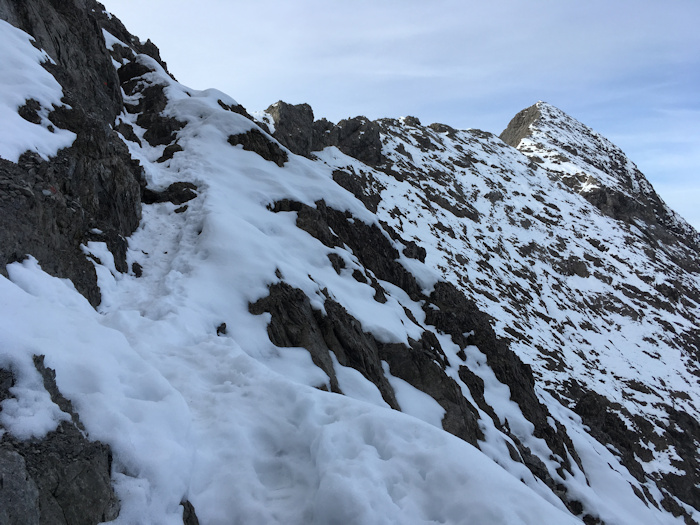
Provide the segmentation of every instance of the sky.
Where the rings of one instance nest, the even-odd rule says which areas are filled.
[[[105,7],[143,40],[150,38],[158,47],[172,74],[186,86],[197,89],[216,88],[229,94],[250,111],[263,110],[276,101],[311,104],[316,117],[335,121],[362,114],[372,119],[413,115],[424,123],[441,122],[457,128],[477,128],[499,134],[517,112],[542,99],[598,131],[622,148],[652,183],[663,200],[700,230],[700,30],[700,3],[696,0],[587,0],[496,0],[488,3],[459,0],[357,0],[344,2],[328,0],[258,0],[254,2],[235,0],[104,0]]]

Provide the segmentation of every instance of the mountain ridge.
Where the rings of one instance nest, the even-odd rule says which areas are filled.
[[[697,522],[698,316],[697,233],[665,207],[633,164],[604,143],[609,163],[584,157],[581,144],[534,128],[533,108],[504,138],[517,143],[518,151],[490,133],[402,119],[314,121],[311,106],[280,103],[253,115],[217,90],[196,91],[177,84],[152,45],[143,45],[97,3],[83,2],[68,13],[98,22],[120,86],[121,112],[99,117],[116,131],[102,131],[109,142],[118,136],[121,162],[128,163],[132,200],[106,220],[96,204],[96,219],[77,224],[67,261],[95,269],[95,284],[79,286],[100,314],[82,305],[78,296],[42,272],[35,258],[13,263],[25,253],[36,256],[43,268],[53,257],[36,222],[20,227],[3,206],[4,230],[18,232],[13,256],[3,247],[4,329],[24,348],[43,352],[62,393],[75,404],[91,435],[108,443],[116,456],[111,476],[121,502],[122,523],[141,513],[155,523],[180,523],[195,511],[202,523],[260,522],[424,523],[436,519],[455,524],[471,519],[558,523],[576,516],[587,523]],[[17,181],[50,173],[59,184],[60,199],[74,191],[52,159],[1,163]],[[24,402],[32,366],[21,349],[2,356],[15,383],[2,398]],[[56,334],[56,349],[22,329],[33,311],[45,312],[46,328],[82,323],[84,336]],[[518,502],[498,512],[495,501],[459,492],[461,484],[475,491],[470,465],[502,485],[496,491]],[[586,127],[550,106],[539,105],[536,112],[553,114],[582,140],[598,140]],[[35,208],[52,209],[57,198],[34,187]],[[91,128],[78,119],[53,120],[72,124],[79,145]],[[3,447],[24,419],[3,419]],[[121,436],[113,434],[107,414],[117,411]],[[428,424],[388,415],[389,406]],[[438,436],[445,429],[476,449]],[[58,156],[81,155],[87,146],[72,146]],[[107,185],[96,193],[109,198],[122,192]],[[229,502],[227,488],[247,496]],[[72,277],[59,263],[51,273]],[[82,351],[91,364],[76,369]],[[111,165],[97,156],[94,166]],[[116,367],[111,374],[99,360]]]

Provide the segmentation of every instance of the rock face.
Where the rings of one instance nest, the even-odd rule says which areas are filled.
[[[111,468],[112,456],[108,447],[101,443],[88,440],[84,435],[81,423],[70,402],[61,396],[56,386],[53,371],[44,366],[42,357],[35,357],[35,366],[42,376],[44,384],[52,399],[62,410],[71,416],[71,421],[62,421],[57,428],[42,439],[19,440],[5,431],[0,440],[0,524],[30,524],[91,525],[115,519],[119,511],[119,502],[111,486]],[[12,397],[13,376],[10,372],[0,369],[0,401]]]
[[[39,260],[45,270],[55,275],[69,278],[94,306],[100,303],[100,295],[94,270],[81,251],[80,244],[86,241],[91,230],[99,230],[124,247],[125,239],[137,226],[141,217],[140,198],[143,184],[142,170],[137,161],[132,160],[125,146],[111,127],[123,106],[119,79],[113,66],[95,13],[103,11],[96,2],[74,1],[55,3],[41,1],[13,2],[8,0],[0,2],[0,16],[31,35],[56,63],[44,66],[62,85],[65,103],[72,109],[57,108],[48,116],[55,126],[75,132],[77,137],[72,147],[63,150],[48,162],[27,152],[17,164],[0,159],[0,231],[0,273],[10,263],[30,253]]]

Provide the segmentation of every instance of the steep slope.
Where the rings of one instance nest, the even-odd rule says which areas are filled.
[[[698,310],[697,233],[660,201],[647,181],[621,151],[599,135],[549,105],[538,104],[546,113],[535,122],[561,150],[577,148],[586,160],[563,167],[559,157],[544,166],[512,150],[495,137],[477,130],[458,131],[439,124],[423,127],[415,118],[372,123],[379,129],[384,161],[374,170],[330,149],[315,154],[334,169],[334,178],[363,199],[379,219],[426,251],[426,260],[492,316],[497,334],[509,341],[512,349],[532,368],[543,390],[580,414],[598,439],[612,446],[623,463],[638,481],[658,480],[674,494],[684,493],[684,502],[697,505],[697,460]],[[613,194],[618,201],[635,199],[636,216],[612,217],[579,197],[579,189],[585,197]],[[544,139],[532,132],[533,120],[522,124],[522,113],[511,124],[503,136],[531,133],[542,151]],[[566,176],[573,172],[593,186],[572,188]],[[270,112],[277,131],[281,120],[278,112]],[[665,503],[675,508],[672,498]]]
[[[233,523],[652,523],[698,522],[697,473],[697,269],[680,261],[697,253],[691,242],[650,255],[641,219],[633,225],[605,215],[560,180],[564,175],[541,166],[490,134],[423,125],[414,118],[372,122],[360,117],[339,123],[315,122],[310,107],[278,103],[254,119],[236,101],[216,90],[196,91],[176,83],[150,43],[143,44],[96,3],[70,2],[57,11],[32,0],[26,11],[43,23],[22,25],[15,3],[0,4],[0,14],[40,39],[44,27],[51,35],[68,15],[79,17],[88,35],[81,42],[55,37],[79,56],[109,52],[120,89],[112,111],[93,117],[143,171],[137,198],[140,221],[119,244],[104,222],[77,222],[70,260],[94,264],[101,300],[97,312],[66,282],[43,273],[45,242],[19,231],[16,251],[31,258],[7,265],[7,279],[0,277],[2,367],[15,377],[1,406],[2,442],[44,443],[71,413],[37,378],[31,356],[43,354],[59,389],[72,403],[89,437],[108,443],[113,453],[112,482],[121,502],[117,523],[195,523]],[[20,184],[35,174],[12,157],[4,164]],[[41,107],[59,102],[70,81],[47,68],[60,87]],[[49,172],[60,155],[75,155],[73,145],[36,161]],[[43,146],[44,133],[28,127],[26,149]],[[29,43],[29,36],[5,24],[1,34]],[[42,60],[28,51],[17,58],[26,69]],[[116,177],[101,171],[102,185]],[[59,265],[53,273],[74,277]]]

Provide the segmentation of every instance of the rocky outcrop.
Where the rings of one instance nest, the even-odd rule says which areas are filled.
[[[308,104],[291,105],[281,101],[269,106],[266,111],[273,119],[275,130],[273,136],[293,153],[309,157],[312,151],[321,149],[322,140],[320,134],[319,126],[315,124],[313,110]]]
[[[647,376],[648,384],[626,377],[627,370],[605,370],[599,358],[607,351],[613,363],[617,346],[662,361],[665,350],[687,368],[678,384],[697,372],[700,333],[697,329],[698,234],[665,206],[636,167],[617,148],[559,111],[541,103],[520,112],[499,138],[477,130],[459,131],[443,124],[422,125],[416,117],[372,121],[362,116],[334,123],[315,119],[311,106],[277,103],[267,109],[274,126],[272,135],[256,127],[228,137],[228,149],[241,147],[284,169],[292,153],[315,159],[314,153],[332,145],[345,155],[324,156],[322,170],[364,204],[377,220],[366,222],[319,199],[314,205],[282,199],[268,206],[271,212],[296,214],[296,224],[326,248],[332,269],[354,286],[361,282],[368,301],[396,307],[411,336],[382,340],[359,322],[360,314],[319,286],[323,311],[279,272],[269,280],[268,295],[248,305],[252,314],[268,314],[268,339],[279,348],[304,347],[329,381],[315,386],[342,394],[336,363],[354,369],[375,386],[389,408],[402,409],[395,377],[431,397],[444,410],[443,429],[478,447],[501,445],[524,478],[532,474],[587,523],[598,523],[595,512],[569,494],[566,483],[586,472],[556,402],[578,415],[583,429],[615,454],[617,466],[630,472],[634,492],[647,507],[660,506],[692,522],[687,505],[700,509],[697,450],[699,430],[692,395],[667,386],[663,379]],[[45,66],[63,87],[65,107],[51,109],[51,126],[76,133],[74,144],[47,160],[28,152],[15,163],[0,159],[0,268],[31,253],[50,274],[69,278],[94,306],[101,300],[93,265],[80,249],[87,241],[105,242],[119,272],[127,272],[127,238],[139,225],[141,204],[172,202],[181,214],[198,194],[195,184],[178,181],[163,189],[146,188],[140,167],[121,140],[155,148],[159,171],[187,152],[178,134],[186,124],[166,112],[170,82],[153,60],[168,71],[152,42],[142,43],[92,0],[57,2],[0,0],[0,16],[31,34],[56,62]],[[106,446],[89,440],[71,403],[59,393],[52,372],[35,359],[53,401],[68,417],[43,439],[22,441],[6,432],[0,438],[0,523],[95,523],[116,517],[119,505],[110,487],[111,453]],[[40,123],[41,104],[31,98],[16,110],[26,121]],[[0,369],[0,401],[12,396],[13,373]],[[216,318],[217,342],[233,336],[235,329]],[[199,523],[191,502],[181,502],[185,525]],[[252,119],[242,106],[218,100],[220,108]],[[107,53],[102,27],[121,41]],[[670,461],[667,471],[655,470],[657,453]],[[609,399],[591,389],[597,379],[606,386]],[[423,275],[417,261],[426,262],[437,277]],[[632,321],[629,340],[613,339]],[[607,241],[612,231],[627,251]],[[616,387],[628,403],[612,402]],[[133,262],[133,275],[142,276],[142,266]],[[112,57],[122,65],[115,73]],[[563,169],[566,162],[580,171]]]
[[[56,63],[44,65],[63,86],[64,102],[71,107],[56,108],[48,117],[56,127],[73,131],[77,136],[72,146],[60,151],[57,156],[46,161],[28,152],[16,163],[0,160],[0,233],[0,272],[5,273],[5,265],[32,253],[47,272],[57,276],[69,278],[94,306],[100,303],[100,295],[93,268],[79,248],[91,230],[123,238],[135,230],[141,217],[140,200],[143,183],[142,168],[130,156],[127,149],[111,126],[123,107],[119,80],[106,49],[103,36],[95,14],[102,11],[101,5],[92,1],[72,1],[49,4],[41,1],[14,2],[3,0],[0,4],[0,15],[30,34]]]
[[[262,132],[258,128],[254,128],[244,133],[229,136],[228,143],[234,146],[241,145],[245,151],[251,151],[256,153],[266,160],[273,162],[281,167],[288,161],[288,155],[278,144],[271,140]]]
[[[81,423],[70,402],[61,395],[56,386],[54,372],[43,365],[43,357],[35,357],[35,366],[43,377],[44,385],[54,402],[71,417],[69,421],[62,421],[56,429],[40,440],[32,439],[25,441],[16,438],[8,432],[2,432],[0,440],[0,523],[7,524],[50,525],[91,525],[115,519],[119,512],[119,502],[111,486],[111,451],[106,445],[86,438]],[[0,400],[13,397],[10,390],[14,382],[11,372],[0,369]]]
[[[315,122],[312,109],[308,104],[292,105],[279,101],[269,107],[266,111],[273,119],[275,128],[274,137],[294,153],[309,157],[313,151],[319,151],[326,147],[335,146],[341,151],[371,166],[378,166],[383,160],[379,125],[363,116],[342,120],[337,124],[333,124],[324,119]]]
[[[621,406],[615,405],[598,393],[585,390],[574,381],[567,386],[577,400],[573,410],[582,417],[584,423],[590,427],[592,435],[602,442],[612,445],[631,474],[641,481],[645,479],[644,463],[654,460],[652,450],[663,450],[672,447],[676,452],[672,471],[658,474],[655,481],[662,490],[661,504],[676,516],[683,516],[683,510],[674,499],[674,495],[696,508],[700,505],[700,466],[696,452],[700,433],[700,424],[685,412],[674,409],[670,411],[668,423],[665,427],[663,437],[656,432],[650,422],[640,417],[631,414]],[[643,384],[636,388],[645,388]]]
[[[533,105],[517,113],[509,123],[504,131],[500,135],[501,140],[513,147],[517,148],[523,138],[528,137],[531,133],[531,126],[541,115],[537,105]]]

